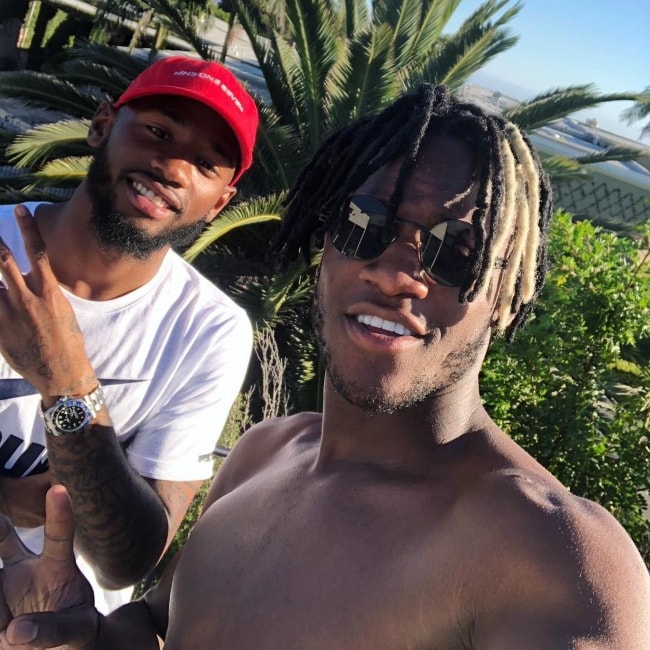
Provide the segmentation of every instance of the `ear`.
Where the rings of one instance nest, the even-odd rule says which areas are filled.
[[[206,221],[208,223],[212,222],[216,217],[226,206],[235,195],[238,192],[234,186],[227,185],[215,205],[207,214]]]
[[[90,146],[94,148],[100,147],[108,136],[116,119],[117,112],[109,102],[102,102],[97,109],[91,121],[87,137],[87,141]]]

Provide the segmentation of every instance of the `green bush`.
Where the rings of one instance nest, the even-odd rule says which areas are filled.
[[[648,226],[637,241],[597,228],[588,222],[573,222],[568,214],[559,213],[555,219],[549,247],[551,269],[534,318],[516,337],[512,345],[500,340],[494,342],[482,371],[482,391],[487,410],[508,433],[565,484],[573,493],[596,501],[609,510],[630,533],[646,560],[650,560],[650,524],[646,507],[650,482],[650,289]]]

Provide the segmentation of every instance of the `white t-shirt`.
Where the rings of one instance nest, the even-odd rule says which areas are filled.
[[[252,327],[244,311],[179,256],[170,250],[155,277],[145,285],[126,295],[107,301],[84,300],[63,289],[74,310],[84,336],[86,351],[106,395],[106,401],[117,436],[126,449],[128,460],[138,473],[145,477],[173,481],[190,481],[210,478],[212,474],[212,453],[247,369],[252,345]],[[40,413],[40,396],[32,386],[10,368],[0,355],[0,474],[19,478],[45,470],[47,464],[44,427]],[[12,251],[22,271],[30,270],[22,240],[13,215],[13,206],[0,206],[0,235]],[[129,600],[133,589],[110,592],[99,588],[88,564],[80,557],[78,563],[93,585],[97,608],[106,613]],[[41,528],[18,530],[26,545],[36,552],[42,551],[43,532]],[[38,203],[25,204],[33,214]]]

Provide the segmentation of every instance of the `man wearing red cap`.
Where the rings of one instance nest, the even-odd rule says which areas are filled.
[[[114,105],[102,103],[92,120],[87,140],[97,152],[87,175],[68,202],[57,204],[36,203],[0,208],[0,435],[0,511],[10,516],[27,546],[37,551],[42,547],[46,491],[53,482],[65,485],[73,501],[80,564],[93,585],[97,606],[106,612],[130,598],[130,586],[151,571],[172,538],[198,488],[212,473],[211,453],[246,372],[252,343],[251,326],[244,312],[171,250],[192,241],[235,195],[235,183],[251,164],[258,117],[255,103],[230,72],[219,64],[181,56],[157,61],[136,78]]]

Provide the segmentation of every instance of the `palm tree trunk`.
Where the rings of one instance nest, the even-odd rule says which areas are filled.
[[[151,9],[143,13],[138,22],[137,26],[134,30],[129,45],[129,52],[133,53],[138,46],[139,41],[145,31],[150,24],[155,10]]]
[[[219,60],[223,64],[225,64],[226,58],[229,50],[233,43],[237,33],[235,28],[236,28],[235,22],[236,20],[236,16],[234,11],[232,11],[229,16],[227,32],[223,43]]]

